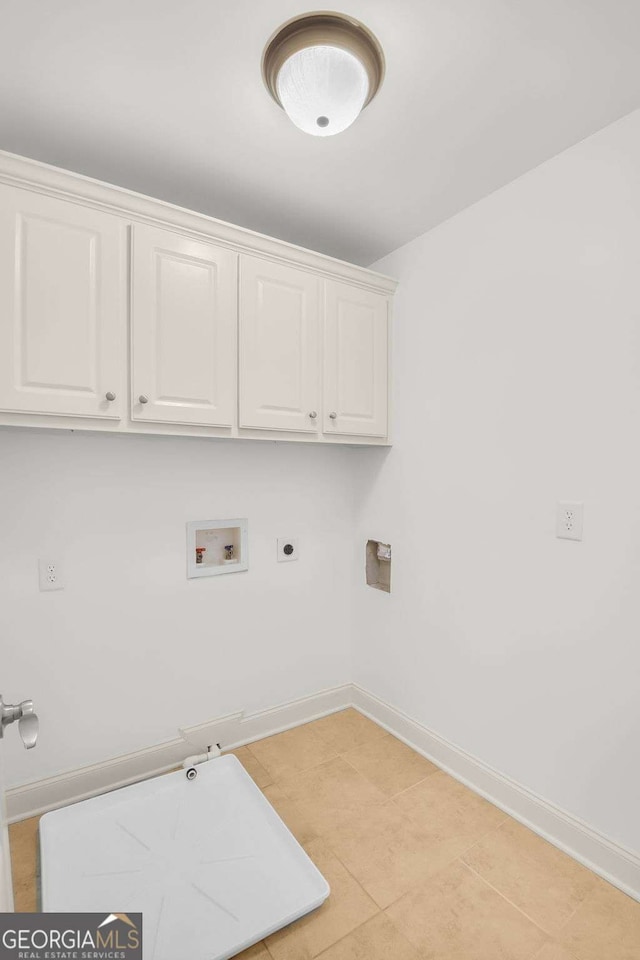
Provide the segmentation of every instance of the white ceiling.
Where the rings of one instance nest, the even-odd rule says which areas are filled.
[[[381,92],[352,128],[337,137],[315,138],[298,131],[268,96],[261,81],[260,60],[265,42],[283,20],[318,7],[296,0],[0,0],[0,147],[155,196],[342,258],[368,264],[599,128],[640,106],[640,0],[346,0],[337,8],[362,20],[376,33],[386,52],[387,74]]]

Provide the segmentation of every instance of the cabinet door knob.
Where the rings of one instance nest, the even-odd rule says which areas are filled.
[[[105,394],[105,396],[106,400],[110,402],[114,401],[116,399],[116,395],[114,392],[110,391]]]
[[[337,419],[337,413],[333,411],[329,414],[329,418],[333,420]]]
[[[148,403],[148,397],[144,395],[140,395],[139,398],[139,402],[140,404],[144,404]]]
[[[312,411],[309,413],[309,417],[312,419],[316,419],[317,417],[317,413],[316,411]]]

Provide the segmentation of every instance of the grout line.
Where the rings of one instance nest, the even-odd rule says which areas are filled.
[[[345,754],[339,752],[331,755],[319,762],[303,768],[290,774],[286,774],[281,777],[274,777],[258,757],[250,750],[252,757],[261,765],[268,775],[273,777],[272,783],[281,785],[281,781],[306,774],[337,759],[342,759],[356,772],[374,786],[376,786],[369,778],[354,767]],[[381,794],[383,793],[378,786],[377,788]],[[250,749],[250,743],[245,745]],[[391,798],[385,797],[386,801]],[[350,748],[349,752],[355,748]],[[366,744],[361,745],[366,747]]]
[[[327,757],[318,763],[311,764],[310,766],[301,768],[293,773],[284,775],[282,778],[276,777],[272,775],[264,764],[251,749],[251,743],[243,745],[248,748],[252,756],[265,770],[269,776],[272,776],[274,783],[279,782],[280,779],[287,779],[305,774],[311,770],[323,765],[336,759],[341,758],[347,759],[342,754],[338,752]],[[254,744],[262,741],[253,741]],[[311,723],[316,722],[311,720]],[[279,736],[277,734],[273,736]]]
[[[546,940],[536,952],[531,954],[528,960],[536,960],[536,958],[540,956],[542,952],[549,944],[554,945],[554,939],[550,939]]]
[[[392,795],[386,795],[382,789],[365,773],[359,770],[352,761],[349,760],[346,754],[340,754],[341,758],[345,760],[357,773],[365,779],[377,789],[385,796],[385,802],[393,801],[398,797],[422,783],[437,772],[442,772],[438,766],[433,763],[434,770],[418,781]],[[418,752],[409,747],[416,756],[421,756]],[[386,734],[396,740],[398,740],[391,734]],[[351,753],[356,748],[352,748],[347,752]]]
[[[312,764],[308,767],[304,767],[291,773],[287,773],[277,776],[273,776],[265,766],[258,760],[266,771],[272,778],[272,783],[276,783],[281,784],[282,781],[295,778],[302,776],[319,767],[336,759],[340,756],[336,754],[325,759],[317,763]]]
[[[598,885],[603,882],[608,883],[591,871],[590,872],[596,881],[594,887],[582,901],[581,900],[562,926],[561,930],[557,936],[558,937],[563,933],[579,911],[586,905],[596,893]]]
[[[322,960],[322,957],[342,942],[362,928],[373,919],[380,915],[383,911],[379,909],[379,912],[356,926],[350,931],[341,937],[334,943],[323,949],[321,953],[316,955],[312,960]]]
[[[503,899],[534,925],[547,938],[553,938],[555,935],[546,930],[519,906],[511,901],[507,896],[490,882],[476,870],[459,857],[458,860],[462,866],[474,875]]]
[[[272,739],[278,736],[282,733],[287,733],[291,730],[298,730],[305,727],[314,725],[329,717],[333,717],[345,712],[350,709],[355,711],[359,716],[364,717],[362,713],[353,706],[347,706],[331,713],[317,718],[268,736],[242,744],[247,747],[254,759],[272,776],[268,770],[257,755],[252,749],[252,745]],[[345,751],[337,751],[316,764],[312,764],[284,777],[284,779],[290,776],[297,776],[307,772],[312,769],[339,757],[346,759],[345,753],[350,752],[358,746],[363,747],[376,740],[385,736],[395,736],[387,731],[379,724],[374,720],[369,721],[376,727],[379,732],[379,737],[373,737],[368,741],[355,747],[351,746]],[[278,782],[279,778],[273,777],[273,783]]]
[[[370,785],[376,789],[384,799],[380,802],[380,806],[390,798],[385,796],[383,791],[365,774],[358,770],[354,765],[347,757],[346,755],[340,755],[340,758],[356,773],[361,777]]]
[[[445,772],[437,767],[433,771],[417,782],[401,790],[386,799],[391,801],[395,801],[411,790],[422,784],[436,774]]]
[[[251,755],[256,761],[256,762],[260,763],[259,759],[258,759],[251,748],[252,744],[248,743],[243,745],[248,750]],[[234,750],[241,749],[243,747],[235,747]],[[253,743],[257,743],[261,741],[253,741]],[[232,749],[225,752],[233,752]],[[264,738],[267,739],[269,738]]]
[[[477,846],[493,836],[496,833],[501,830],[505,823],[504,819],[490,830],[480,836],[475,840],[459,854],[459,858],[461,859]]]
[[[385,915],[394,905],[407,896],[420,889],[424,886],[430,883],[446,870],[450,868],[456,862],[458,858],[452,857],[453,858],[441,866],[431,874],[418,881],[400,895],[385,907],[383,909]]]
[[[495,889],[500,893],[489,881],[466,861],[464,857],[479,844],[488,839],[495,833],[499,831],[504,825],[504,821],[492,831],[486,834],[459,855],[459,859],[471,870],[483,879],[485,883]],[[580,901],[563,922],[558,930],[555,934],[549,934],[557,939],[563,932],[579,910],[589,901],[596,891],[595,888],[588,893],[584,899]],[[600,882],[605,882],[594,873],[585,867],[584,869],[593,877],[596,888]],[[527,916],[525,912],[509,899],[506,895],[501,893],[501,896]],[[533,831],[525,827],[533,836],[537,836]],[[532,920],[541,929],[540,924]]]
[[[556,937],[546,942],[534,956],[530,960],[537,960],[541,955],[546,946],[550,944],[553,946],[560,946],[570,960],[578,960],[577,956],[573,952],[569,951],[563,943]]]
[[[365,895],[376,908],[379,914],[383,910],[365,888],[360,880],[355,876],[351,870],[334,849],[327,837],[319,834],[315,839],[320,841],[328,848],[332,855],[340,864]]]

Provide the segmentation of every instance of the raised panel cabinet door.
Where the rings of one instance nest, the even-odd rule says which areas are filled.
[[[119,420],[126,409],[126,306],[125,277],[126,223],[117,217],[75,203],[3,185],[0,189],[0,409],[4,411]]]
[[[335,281],[327,281],[325,293],[325,336],[323,429],[326,434],[386,437],[388,433],[388,302],[386,296]]]
[[[318,277],[304,270],[248,256],[242,256],[240,263],[240,388],[239,427],[318,433],[320,420],[320,359],[319,354],[320,290]]]
[[[228,427],[233,425],[236,406],[237,275],[237,254],[209,242],[197,241],[167,230],[135,225],[133,231],[132,276],[132,420]]]

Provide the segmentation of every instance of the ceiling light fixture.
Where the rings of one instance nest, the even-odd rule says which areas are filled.
[[[361,111],[373,98],[381,85],[385,68],[383,51],[375,36],[360,22],[341,14],[319,12],[296,17],[280,27],[267,44],[263,55],[262,70],[265,85],[278,105],[282,107],[295,125],[307,133],[318,136],[329,136],[342,132],[356,120]]]

